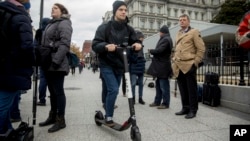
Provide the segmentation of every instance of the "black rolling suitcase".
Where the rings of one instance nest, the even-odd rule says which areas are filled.
[[[219,74],[214,72],[210,72],[209,68],[211,64],[207,66],[208,72],[205,73],[205,82],[203,83],[212,84],[216,84],[216,86],[219,82]]]
[[[215,107],[219,105],[220,105],[221,91],[218,85],[217,84],[213,84],[205,83],[203,85],[203,96],[202,103],[207,105]]]
[[[211,72],[207,72],[205,75],[205,83],[212,84],[218,84],[219,82],[219,75],[217,73]]]

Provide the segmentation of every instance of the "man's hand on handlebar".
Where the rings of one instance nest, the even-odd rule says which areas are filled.
[[[105,47],[105,48],[108,52],[112,52],[116,51],[117,48],[119,48],[117,45],[113,44],[107,44]],[[131,46],[130,45],[130,49],[132,47],[135,51],[137,51],[141,50],[142,46],[142,45],[138,43],[135,43]]]
[[[113,44],[109,44],[105,46],[105,47],[108,52],[114,52],[116,49],[117,45]]]
[[[135,43],[131,46],[133,47],[135,51],[138,51],[142,49],[142,45],[139,43]]]

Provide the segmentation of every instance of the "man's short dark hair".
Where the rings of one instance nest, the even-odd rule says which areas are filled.
[[[190,19],[188,15],[187,14],[183,14],[179,16],[179,18],[183,17],[187,17],[188,21],[190,21]]]

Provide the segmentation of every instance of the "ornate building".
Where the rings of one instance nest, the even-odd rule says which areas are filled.
[[[125,0],[128,6],[128,15],[130,22],[129,24],[135,28],[135,29],[140,30],[144,33],[146,37],[151,36],[157,33],[159,29],[162,25],[167,25],[171,27],[178,24],[178,17],[183,13],[188,14],[192,20],[202,21],[209,22],[216,14],[220,8],[221,4],[225,3],[225,0]],[[103,18],[104,22],[108,20],[112,17],[112,12],[108,11]]]

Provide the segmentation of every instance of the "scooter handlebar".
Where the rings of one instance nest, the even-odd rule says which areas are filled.
[[[120,49],[125,49],[123,48],[129,49],[133,49],[134,51],[135,47],[133,46],[126,46],[124,47],[118,46],[115,48]]]

